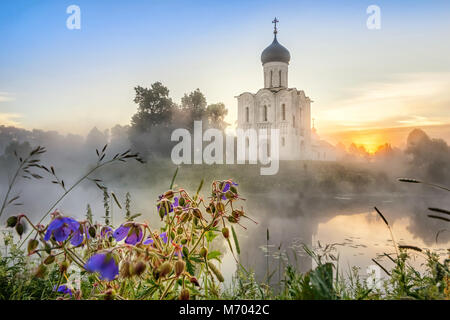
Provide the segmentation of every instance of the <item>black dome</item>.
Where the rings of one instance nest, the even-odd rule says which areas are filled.
[[[264,64],[268,62],[280,62],[289,63],[290,59],[290,54],[288,50],[277,41],[276,34],[271,45],[269,46],[262,52],[261,57],[262,64]]]

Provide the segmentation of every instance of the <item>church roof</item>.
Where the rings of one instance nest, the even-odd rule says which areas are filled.
[[[280,62],[289,63],[291,57],[289,51],[277,41],[277,37],[275,32],[273,43],[263,50],[263,51],[261,55],[261,60],[263,65],[264,64],[270,62]]]

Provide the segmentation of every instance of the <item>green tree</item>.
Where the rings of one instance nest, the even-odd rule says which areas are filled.
[[[181,107],[182,111],[186,114],[188,121],[189,119],[188,125],[191,126],[193,125],[193,121],[199,120],[203,120],[205,116],[207,103],[205,97],[201,91],[197,88],[196,90],[190,93],[183,96],[181,100]]]
[[[229,124],[224,121],[225,117],[228,113],[228,111],[223,103],[216,103],[214,104],[210,104],[206,109],[206,116],[208,120],[208,122],[210,126],[221,130],[225,130],[225,129]]]
[[[138,111],[132,118],[132,127],[139,132],[143,132],[150,131],[152,127],[159,126],[167,127],[170,123],[173,110],[175,105],[169,95],[169,90],[160,82],[156,82],[151,85],[151,88],[144,88],[140,86],[135,87],[136,97],[135,95],[134,102],[138,104]]]

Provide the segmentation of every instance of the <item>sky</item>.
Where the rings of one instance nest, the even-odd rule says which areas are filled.
[[[263,86],[262,67],[259,54],[272,42],[272,21],[275,16],[279,19],[278,41],[290,50],[289,85],[303,91],[313,100],[312,113],[319,134],[334,143],[341,141],[352,142],[359,132],[360,144],[366,143],[376,135],[378,140],[400,144],[405,138],[388,132],[399,132],[399,128],[430,127],[436,136],[450,132],[450,1],[377,1],[309,1],[271,0],[228,1],[134,0],[125,1],[105,0],[38,1],[30,0],[0,1],[0,124],[83,134],[95,126],[103,130],[118,124],[127,125],[138,107],[133,103],[135,85],[148,86],[159,80],[168,87],[175,102],[179,102],[183,94],[199,88],[206,96],[208,103],[224,102],[229,110],[228,123],[236,122],[237,95],[245,91],[255,92]],[[79,5],[81,12],[81,30],[71,30],[66,27],[68,5]],[[381,29],[369,30],[366,25],[368,6],[375,4],[381,8]]]

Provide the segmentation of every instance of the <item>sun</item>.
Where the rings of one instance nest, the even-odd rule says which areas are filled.
[[[387,136],[383,133],[353,133],[350,139],[355,145],[359,146],[363,146],[368,153],[373,154],[377,151],[379,147],[383,145],[388,141],[389,141]]]

